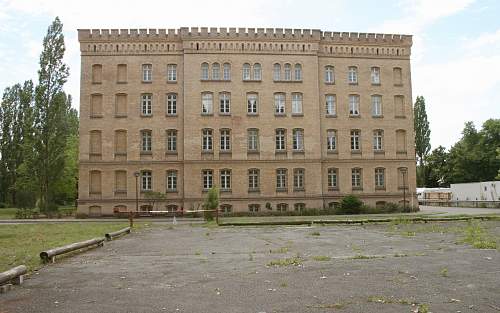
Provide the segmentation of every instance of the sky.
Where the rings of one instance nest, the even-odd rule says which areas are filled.
[[[417,95],[424,95],[431,129],[431,144],[433,149],[440,145],[448,148],[460,139],[465,121],[473,121],[478,130],[486,119],[500,117],[500,1],[496,0],[364,0],[310,0],[306,1],[286,0],[209,0],[184,1],[162,0],[122,1],[96,0],[75,1],[63,0],[0,0],[0,90],[18,82],[30,79],[37,80],[38,61],[47,27],[57,15],[63,21],[66,46],[65,62],[70,66],[70,77],[64,89],[74,97],[74,106],[78,109],[79,101],[80,56],[77,35],[77,28],[173,28],[197,26],[216,27],[248,27],[321,29],[326,31],[409,34],[413,35],[412,60],[412,83],[413,103]]]

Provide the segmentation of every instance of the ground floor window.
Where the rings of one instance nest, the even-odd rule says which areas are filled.
[[[260,208],[260,205],[258,204],[249,204],[248,207],[249,212],[258,212]]]
[[[297,211],[304,211],[306,206],[305,205],[304,203],[295,203],[294,206],[294,210]]]

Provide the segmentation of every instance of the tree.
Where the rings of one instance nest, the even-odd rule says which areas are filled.
[[[430,129],[425,106],[425,99],[421,96],[417,96],[417,98],[414,107],[414,120],[415,142],[415,149],[417,157],[419,164],[419,174],[418,185],[423,186],[426,180],[425,175],[425,159],[429,152],[431,148],[430,141]]]
[[[208,194],[203,206],[205,211],[206,210],[215,210],[218,208],[219,204],[219,190],[218,188],[214,186],[214,187],[210,188],[208,192]],[[204,216],[206,220],[213,220],[213,212],[205,212]]]
[[[449,155],[444,146],[440,146],[435,149],[427,156],[425,170],[427,171],[426,174],[427,179],[425,183],[425,187],[442,187],[449,186],[449,168],[448,161]]]
[[[50,26],[43,42],[43,50],[40,56],[40,68],[38,72],[39,81],[35,91],[34,124],[34,133],[32,145],[34,154],[29,161],[28,168],[33,172],[33,176],[37,183],[39,190],[39,206],[42,211],[47,211],[54,207],[55,197],[55,186],[63,175],[65,164],[65,151],[70,128],[69,122],[71,99],[63,92],[63,87],[67,80],[69,73],[69,69],[63,61],[65,49],[64,36],[62,32],[63,25],[57,16]]]

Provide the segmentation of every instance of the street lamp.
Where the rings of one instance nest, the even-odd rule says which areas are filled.
[[[406,169],[401,169],[403,182],[403,211],[406,212],[406,176],[407,172]]]
[[[138,185],[138,181],[140,174],[140,172],[136,171],[134,174],[135,178],[136,188],[136,212],[138,212],[139,208],[139,198]]]

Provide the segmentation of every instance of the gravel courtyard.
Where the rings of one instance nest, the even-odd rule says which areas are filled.
[[[108,243],[103,247],[61,260],[43,268],[6,294],[0,294],[0,313],[57,312],[185,312],[189,313],[284,312],[395,312],[422,312],[500,312],[500,254],[498,250],[479,250],[461,242],[466,223],[439,223],[398,225],[388,224],[357,226],[267,227],[214,228],[197,225],[157,226]],[[500,221],[481,222],[497,242],[500,237]]]

